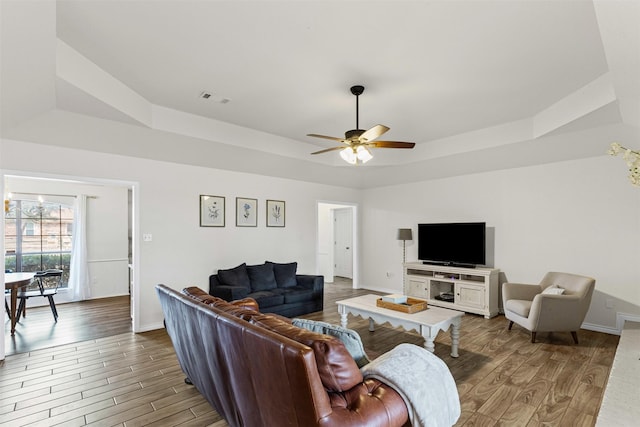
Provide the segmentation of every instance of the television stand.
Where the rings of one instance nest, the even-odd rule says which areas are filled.
[[[469,264],[461,263],[449,262],[427,261],[422,261],[422,264],[427,265],[439,266],[456,267],[464,268],[473,269],[477,267],[475,264]]]
[[[461,267],[450,265],[441,265],[425,264],[421,262],[404,264],[404,271],[406,287],[405,292],[408,296],[425,299],[432,305],[483,315],[488,319],[497,315],[499,310],[499,296],[498,281],[499,269],[494,269],[481,267],[475,268]]]

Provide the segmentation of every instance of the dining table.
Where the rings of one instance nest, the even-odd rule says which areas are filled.
[[[11,273],[5,273],[5,290],[11,290],[10,300],[11,299],[10,307],[11,323],[11,336],[15,335],[15,326],[17,321],[16,317],[17,305],[17,299],[18,291],[21,287],[26,286],[31,283],[35,274],[34,272],[15,272]]]

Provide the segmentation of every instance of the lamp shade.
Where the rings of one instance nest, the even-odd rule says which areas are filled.
[[[412,240],[412,229],[400,228],[402,229],[398,229],[398,233],[397,240],[401,240],[404,241],[408,240]]]

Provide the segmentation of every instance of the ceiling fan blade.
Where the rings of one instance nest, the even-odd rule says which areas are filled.
[[[376,148],[401,148],[410,149],[415,147],[415,143],[411,142],[389,141],[376,141],[367,144],[368,146]]]
[[[346,142],[344,138],[341,138],[329,136],[317,134],[307,134],[307,136],[326,139],[342,142]]]
[[[342,150],[346,148],[342,146],[337,146],[339,147],[334,147],[326,149],[311,153],[313,155],[317,154],[321,154],[327,152],[338,150]]]
[[[368,142],[373,140],[377,138],[391,129],[383,125],[378,124],[363,133],[359,138],[361,141]]]

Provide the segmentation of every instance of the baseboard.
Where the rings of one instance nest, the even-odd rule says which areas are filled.
[[[164,322],[160,322],[158,323],[154,323],[145,325],[141,325],[139,329],[136,333],[148,332],[153,330],[164,329]]]
[[[601,325],[589,323],[584,323],[581,325],[581,329],[610,334],[615,335],[620,335],[621,331],[616,328],[608,327]]]
[[[621,313],[617,313],[616,319],[617,321],[617,327],[620,331],[621,332],[624,326],[625,321],[640,322],[640,315],[636,314]]]
[[[640,315],[635,314],[623,313],[616,313],[616,328],[596,324],[588,323],[583,323],[581,326],[582,329],[611,334],[616,335],[621,335],[622,330],[624,326],[625,321],[640,322]]]

